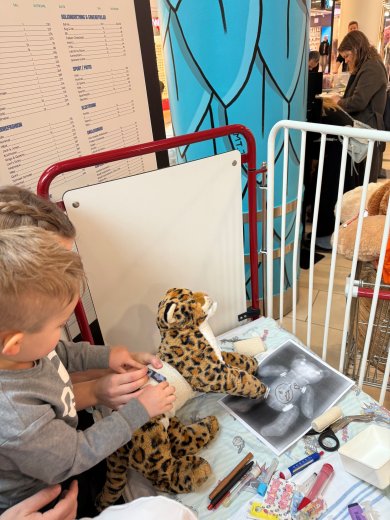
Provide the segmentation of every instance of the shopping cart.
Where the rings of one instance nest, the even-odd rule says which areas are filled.
[[[371,263],[363,263],[359,262],[356,275],[359,279],[354,281],[353,288],[350,322],[345,359],[344,372],[354,380],[358,379],[362,361],[362,356],[371,308],[373,291],[375,284],[376,271]],[[364,379],[364,384],[375,387],[381,387],[384,379],[386,364],[390,346],[390,286],[382,283],[379,288],[378,300],[373,325],[373,329],[365,368]],[[387,389],[390,390],[390,384],[387,380]]]

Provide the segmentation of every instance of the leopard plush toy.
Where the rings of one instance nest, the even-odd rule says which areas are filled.
[[[163,368],[159,370],[176,388],[177,400],[175,404],[177,410],[188,399],[200,393],[214,392],[253,398],[263,398],[269,389],[254,375],[258,366],[256,359],[242,354],[221,351],[207,320],[215,312],[216,304],[204,293],[194,293],[187,289],[170,289],[158,306],[157,324],[160,330],[161,340],[158,354],[163,364]],[[216,417],[210,416],[186,427],[175,417],[163,420],[153,419],[135,432],[130,442],[118,450],[107,459],[108,467],[106,483],[101,494],[98,498],[97,505],[100,510],[115,502],[121,495],[126,484],[127,471],[130,466],[144,475],[158,489],[165,492],[184,493],[194,491],[204,483],[212,472],[207,461],[195,454],[215,437],[219,427]]]
[[[212,392],[254,398],[260,398],[267,394],[268,389],[259,379],[254,376],[258,367],[258,363],[255,358],[234,352],[222,352],[207,320],[215,313],[216,303],[212,301],[208,295],[202,292],[193,292],[187,289],[173,289],[168,290],[164,298],[159,304],[157,322],[161,336],[161,341],[158,353],[161,360],[176,368],[193,389],[198,392],[207,393]]]

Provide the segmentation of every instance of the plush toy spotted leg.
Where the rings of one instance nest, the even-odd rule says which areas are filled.
[[[189,425],[182,424],[175,416],[170,419],[168,430],[168,434],[171,445],[171,451],[174,457],[177,458],[197,453],[202,448],[208,444],[215,436],[219,430],[219,426],[217,418],[214,416],[209,416]]]
[[[159,490],[175,493],[187,493],[195,490],[205,482],[211,473],[211,468],[207,461],[192,454],[188,454],[176,459],[172,451],[179,451],[178,447],[172,450],[171,440],[178,429],[178,419],[177,423],[167,430],[159,420],[151,420],[135,432],[130,442],[113,453],[107,460],[107,473],[105,485],[101,493],[97,498],[96,505],[99,511],[115,503],[122,494],[127,481],[127,471],[130,466],[145,476]],[[203,419],[199,432],[199,449],[212,439],[219,427],[215,417]],[[196,432],[198,423],[189,426]],[[195,448],[196,442],[190,442],[191,450]],[[191,430],[187,430],[183,432],[189,435]]]
[[[194,491],[204,483],[211,473],[211,468],[207,461],[195,455],[188,455],[178,458],[174,458],[171,448],[171,441],[169,437],[168,431],[160,421],[151,421],[135,432],[131,441],[132,446],[129,455],[129,465],[136,470],[143,474],[158,490],[174,493],[185,493]]]
[[[131,442],[130,442],[120,448],[106,459],[107,463],[107,468],[106,481],[102,490],[96,499],[95,504],[96,508],[100,512],[109,506],[115,504],[122,494],[127,481],[127,474],[129,467],[129,452],[131,448]]]

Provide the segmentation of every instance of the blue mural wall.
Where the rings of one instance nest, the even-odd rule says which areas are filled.
[[[306,120],[306,96],[309,12],[308,0],[159,0],[164,55],[167,72],[169,97],[174,135],[180,135],[235,123],[245,124],[256,138],[258,168],[267,158],[267,145],[268,133],[275,123],[282,119]],[[181,148],[179,160],[189,161],[234,149],[244,152],[245,147],[239,136],[231,136]],[[289,144],[288,202],[295,200],[298,171],[299,136],[292,135]],[[283,156],[283,135],[279,134],[277,142],[277,165],[275,183],[281,185],[281,175]],[[291,286],[292,266],[291,254],[287,254],[285,268],[285,290]],[[287,227],[287,245],[292,242],[295,216],[293,212],[288,214]],[[247,174],[243,167],[242,186],[243,208],[247,212]],[[275,221],[275,249],[279,248],[279,222]],[[245,225],[245,254],[249,252],[248,231]],[[279,206],[281,199],[280,191],[276,189],[274,206]],[[275,261],[274,279],[279,281],[279,262]],[[247,289],[250,296],[249,277],[249,266],[247,266]],[[261,193],[258,189],[258,209],[261,210]],[[259,223],[259,248],[261,248],[261,223]]]

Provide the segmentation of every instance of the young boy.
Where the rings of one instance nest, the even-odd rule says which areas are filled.
[[[174,389],[165,382],[155,386],[146,386],[133,394],[134,398],[118,410],[82,432],[77,430],[77,417],[72,386],[68,372],[93,368],[110,368],[117,372],[124,372],[135,363],[126,348],[69,344],[59,341],[61,328],[72,313],[85,282],[81,260],[78,255],[59,246],[52,233],[33,227],[22,227],[0,231],[0,407],[1,411],[0,434],[0,513],[50,484],[58,483],[91,467],[130,440],[132,432],[153,417],[170,410],[174,399]]]
[[[131,353],[134,360],[133,366],[139,370],[122,373],[108,373],[104,370],[85,371],[71,374],[77,410],[82,410],[86,408],[100,404],[115,409],[129,401],[131,397],[131,392],[135,391],[148,382],[146,365],[151,363],[154,368],[161,368],[161,363],[155,355],[143,352]],[[64,212],[55,204],[48,200],[39,197],[29,190],[16,186],[0,186],[0,229],[9,229],[24,226],[33,226],[50,231],[54,234],[57,241],[64,247],[70,250],[73,248],[76,232],[75,228]]]

